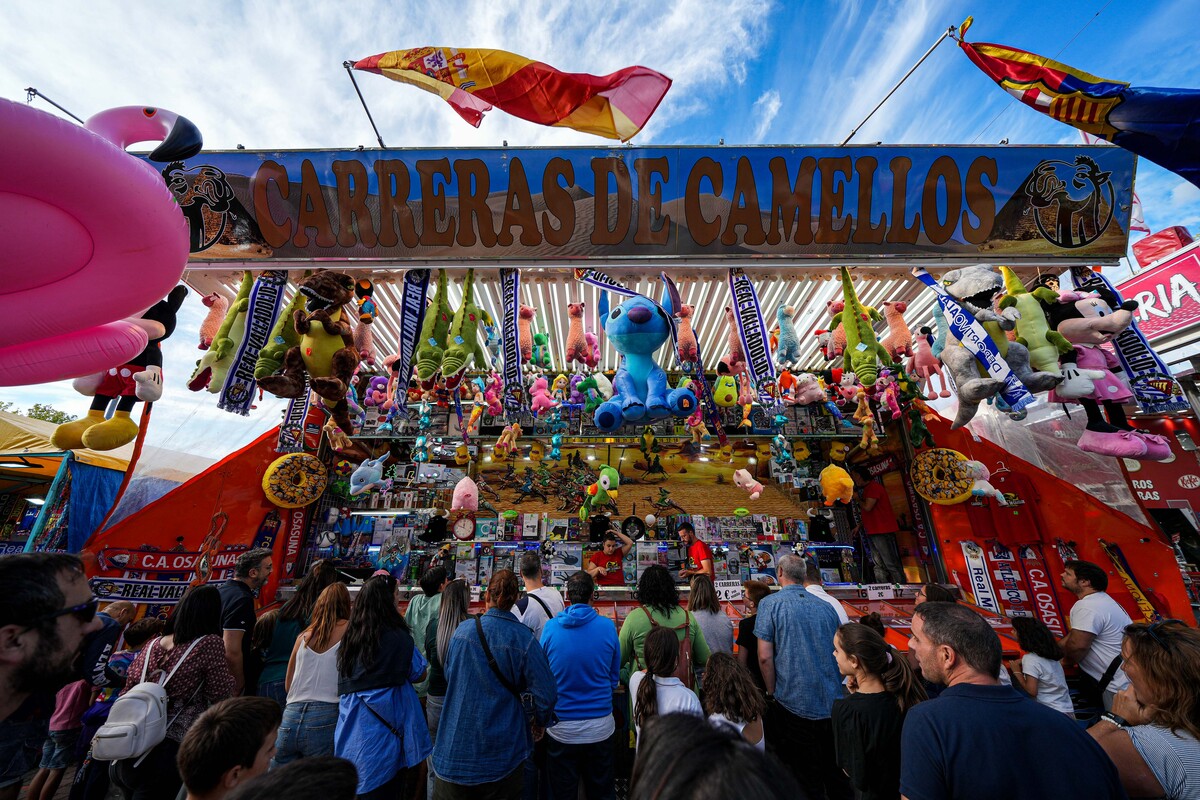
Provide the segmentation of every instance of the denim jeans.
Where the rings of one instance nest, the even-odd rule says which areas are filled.
[[[280,766],[302,757],[331,756],[334,752],[334,737],[338,716],[338,704],[322,702],[287,703],[278,732],[273,766]]]
[[[426,698],[425,710],[431,741],[436,743],[436,739],[445,695],[435,695],[429,694]],[[427,773],[427,798],[433,798],[436,781],[436,776],[432,766],[432,758],[430,758]]]
[[[256,692],[257,696],[269,698],[275,700],[279,705],[282,710],[287,704],[287,692],[284,686],[284,680],[263,683],[259,682]]]
[[[545,738],[547,749],[547,762],[546,766],[551,800],[575,800],[578,796],[578,787],[582,779],[587,800],[615,800],[613,737],[608,738],[600,742],[584,744],[567,744],[559,742],[548,734]]]
[[[869,539],[876,582],[907,583],[900,558],[895,533],[890,533],[870,534]]]

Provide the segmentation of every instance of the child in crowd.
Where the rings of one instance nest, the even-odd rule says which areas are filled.
[[[1011,620],[1020,646],[1025,653],[1021,661],[1009,664],[1016,684],[1038,702],[1074,718],[1074,708],[1069,693],[1063,668],[1060,661],[1063,657],[1063,651],[1049,628],[1038,619],[1031,617],[1016,617]]]
[[[763,716],[765,709],[764,695],[756,686],[748,671],[731,656],[717,651],[710,656],[705,675],[703,706],[712,724],[732,726],[749,743],[759,750],[765,750],[765,738],[763,728]]]
[[[633,673],[629,683],[629,692],[633,700],[633,718],[636,732],[639,736],[642,725],[653,716],[681,712],[703,717],[703,710],[696,694],[685,686],[679,678],[674,676],[678,660],[679,640],[674,630],[661,626],[654,626],[646,636],[644,647],[646,669]]]
[[[890,647],[878,633],[867,625],[848,623],[839,627],[834,640],[834,655],[841,673],[851,679],[848,683],[852,694],[833,703],[832,716],[837,764],[846,772],[860,800],[895,800],[899,795],[901,734],[906,713],[913,706],[927,697],[907,659]]]
[[[54,712],[49,722],[49,735],[44,744],[39,770],[32,781],[26,796],[28,800],[51,800],[57,791],[68,766],[76,761],[76,749],[82,728],[82,715],[93,699],[93,690],[89,681],[81,680],[67,684],[57,693]]]

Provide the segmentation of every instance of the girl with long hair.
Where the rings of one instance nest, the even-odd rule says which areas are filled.
[[[691,588],[688,605],[688,610],[696,617],[711,654],[722,653],[733,655],[733,628],[732,621],[722,608],[712,580],[707,575],[701,574],[691,578]]]
[[[641,726],[653,716],[679,712],[703,716],[703,709],[696,694],[684,685],[680,679],[674,676],[679,652],[679,641],[674,632],[668,628],[660,626],[652,629],[646,637],[644,647],[645,669],[634,673],[630,678],[629,691],[633,701],[633,718],[636,732],[640,734]]]
[[[1175,618],[1152,623],[1137,623],[1126,626],[1122,648],[1123,668],[1131,684],[1116,695],[1112,710],[1088,730],[1116,765],[1126,792],[1132,797],[1164,797],[1169,800],[1200,797],[1200,679],[1200,630]]]
[[[170,619],[170,632],[144,646],[127,670],[125,691],[141,683],[144,670],[147,680],[161,683],[171,671],[176,670],[164,688],[168,697],[166,738],[135,765],[137,758],[115,762],[110,774],[126,800],[174,800],[182,782],[175,763],[180,744],[188,728],[209,706],[234,694],[236,685],[226,657],[222,633],[222,607],[220,594],[215,586],[204,584],[187,589]]]
[[[376,575],[367,580],[358,594],[337,655],[339,710],[334,739],[334,754],[355,764],[359,772],[358,796],[370,800],[408,796],[412,788],[406,785],[416,766],[430,754],[432,745],[414,685],[425,677],[428,664],[416,646],[404,620],[397,608],[397,582],[391,575]]]
[[[732,726],[749,743],[760,750],[765,750],[765,739],[763,727],[763,716],[766,706],[763,693],[756,687],[748,671],[731,656],[723,653],[714,653],[710,658],[705,673],[703,706],[711,723]]]
[[[1021,649],[1026,651],[1021,660],[1010,667],[1014,681],[1028,694],[1038,702],[1074,718],[1074,709],[1069,693],[1063,668],[1060,661],[1063,657],[1063,651],[1053,634],[1045,624],[1033,617],[1015,617],[1011,621]]]
[[[848,623],[839,627],[834,638],[834,655],[841,674],[851,678],[852,695],[834,701],[832,716],[837,764],[845,771],[861,800],[895,800],[899,797],[901,732],[906,713],[914,705],[926,699],[926,694],[907,659],[888,645],[876,631],[860,623]]]
[[[351,597],[345,584],[338,582],[325,587],[312,610],[311,623],[296,639],[288,664],[284,683],[287,700],[277,738],[274,765],[278,766],[303,757],[330,756],[334,750],[334,729],[338,715],[338,674],[337,661],[342,639],[348,626],[351,612]]]
[[[448,583],[441,593],[441,602],[437,618],[430,619],[423,636],[429,663],[428,690],[425,710],[430,739],[436,742],[440,719],[447,689],[444,665],[451,638],[460,624],[469,619],[470,589],[465,580],[459,579]],[[436,777],[431,767],[428,771],[428,796],[432,798]]]
[[[274,699],[282,706],[287,702],[287,691],[284,685],[286,675],[297,638],[302,630],[309,626],[318,599],[327,587],[340,581],[339,573],[333,563],[327,560],[318,560],[311,565],[303,579],[296,585],[294,593],[279,609],[274,628],[263,638],[261,674],[258,679],[257,695]]]
[[[619,633],[622,664],[632,664],[635,671],[645,668],[644,649],[648,634],[657,627],[664,627],[676,635],[677,645],[687,639],[691,646],[691,664],[688,670],[687,685],[692,685],[694,678],[691,669],[702,669],[708,659],[710,650],[696,617],[679,605],[679,592],[669,571],[661,565],[652,565],[645,570],[639,581],[636,596],[640,606],[627,615]]]

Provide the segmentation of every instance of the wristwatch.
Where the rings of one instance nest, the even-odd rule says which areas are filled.
[[[1111,712],[1106,712],[1101,716],[1101,720],[1106,721],[1121,729],[1125,729],[1129,727],[1129,722],[1121,716]]]

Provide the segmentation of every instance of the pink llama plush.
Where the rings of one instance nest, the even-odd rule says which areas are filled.
[[[729,307],[725,307],[724,312],[728,326],[728,351],[725,356],[720,359],[720,363],[729,374],[737,375],[745,371],[746,367],[745,358],[733,310]],[[719,366],[718,372],[722,371]]]
[[[217,334],[229,307],[229,301],[217,292],[202,298],[202,303],[210,309],[200,327],[200,338],[199,349],[206,350],[211,346],[213,340]]]
[[[549,410],[558,407],[559,403],[554,400],[550,395],[549,390],[549,384],[547,380],[544,376],[540,376],[534,382],[530,391],[531,401],[530,408],[536,416],[543,410]]]
[[[597,368],[600,362],[600,349],[597,336],[588,330],[584,335],[588,348],[588,358],[585,362],[589,369],[593,369]]]
[[[519,308],[517,323],[519,334],[519,345],[523,363],[531,361],[533,352],[533,341],[531,327],[537,308],[521,304]]]
[[[693,328],[692,319],[695,307],[691,305],[682,305],[679,312],[679,320],[677,333],[678,351],[681,360],[685,362],[696,362],[698,358],[698,342]]]
[[[353,333],[354,348],[358,351],[361,361],[372,366],[375,362],[373,335],[370,324],[360,322],[355,327]]]
[[[934,356],[928,338],[933,333],[929,327],[921,327],[919,336],[913,340],[913,353],[906,365],[906,371],[921,382],[923,393],[928,397],[936,396],[945,398],[950,396],[947,381],[942,371],[942,365],[938,358]],[[938,379],[941,389],[935,393],[932,380],[935,375]]]
[[[842,357],[846,347],[846,334],[843,326],[839,323],[831,332],[826,355],[827,360],[836,360]],[[827,309],[831,317],[844,311],[845,307],[844,300],[837,299],[827,302]]]
[[[906,302],[889,302],[882,303],[884,317],[888,327],[888,333],[880,342],[890,355],[894,363],[900,363],[900,356],[912,356],[913,336],[904,319],[903,315],[907,308]]]
[[[565,346],[566,346],[565,361],[569,364],[573,361],[577,361],[587,366],[590,354],[590,349],[584,331],[583,319],[585,304],[581,302],[568,304],[568,312],[569,322]]]

